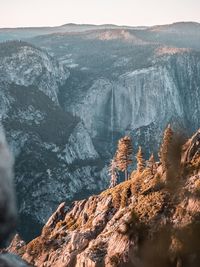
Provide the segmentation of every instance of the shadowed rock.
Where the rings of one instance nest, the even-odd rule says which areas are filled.
[[[14,232],[16,226],[17,216],[14,189],[13,184],[13,164],[14,162],[11,154],[9,151],[2,128],[0,128],[0,247],[4,246],[10,234]],[[24,267],[29,266],[25,262],[21,260],[18,256],[7,253],[0,253],[0,267]]]
[[[16,209],[14,192],[13,183],[13,159],[11,154],[6,143],[5,137],[2,128],[0,131],[0,245],[2,245],[12,231],[15,229],[17,216]]]

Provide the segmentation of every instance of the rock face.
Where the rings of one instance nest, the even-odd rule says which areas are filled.
[[[61,65],[44,52],[26,43],[20,42],[10,42],[12,43],[2,44],[0,60],[1,64],[0,70],[1,76],[0,86],[1,98],[1,110],[2,122],[6,130],[6,134],[11,148],[15,157],[15,178],[19,210],[22,228],[20,231],[25,239],[30,238],[38,232],[37,227],[30,232],[31,225],[38,225],[39,229],[60,202],[67,199],[69,206],[71,202],[79,192],[82,197],[104,188],[104,176],[100,174],[104,167],[98,153],[95,149],[91,138],[83,123],[80,119],[67,112],[64,112],[58,104],[57,91],[69,74]],[[100,177],[96,183],[96,177]],[[49,208],[44,209],[45,206]]]
[[[59,92],[59,103],[67,111],[81,118],[94,142],[95,147],[100,155],[112,157],[117,139],[126,133],[133,134],[136,149],[140,143],[144,146],[147,154],[153,147],[156,153],[159,144],[152,139],[159,140],[163,130],[169,122],[179,121],[179,126],[187,130],[187,134],[191,134],[199,128],[199,120],[196,112],[199,108],[199,83],[200,61],[199,52],[200,48],[198,44],[200,28],[199,24],[180,24],[162,26],[158,29],[152,28],[139,30],[105,30],[68,34],[55,34],[48,36],[38,37],[28,40],[36,45],[45,48],[63,64],[70,69],[70,76]],[[150,134],[153,146],[149,147],[148,140]],[[195,109],[191,109],[192,103],[195,103]],[[152,128],[156,129],[155,133],[151,133]],[[190,39],[190,47],[186,41]],[[192,33],[187,32],[190,27]],[[174,39],[177,43],[173,44]],[[157,37],[155,42],[155,33]],[[196,30],[196,38],[194,33]]]
[[[177,120],[184,128],[193,130],[198,128],[200,122],[196,114],[196,110],[190,108],[193,102],[196,108],[200,106],[199,97],[199,90],[193,83],[200,84],[200,57],[194,53],[184,52],[173,56],[165,55],[156,58],[153,66],[125,73],[117,78],[113,81],[102,79],[95,81],[88,91],[85,97],[79,102],[72,103],[66,109],[82,119],[90,134],[95,140],[99,140],[104,136],[104,143],[106,139],[108,145],[113,142],[112,138],[116,141],[116,136],[126,132],[133,133],[142,127],[150,128],[152,124],[156,125],[157,130],[155,134],[159,137],[167,122]],[[147,135],[141,144],[145,145]],[[103,153],[107,153],[107,145]],[[195,90],[194,94],[189,93],[193,90]]]
[[[8,250],[16,253],[35,266],[57,266],[61,267],[74,266],[78,267],[83,266],[87,267],[96,266],[133,266],[137,267],[164,266],[168,267],[174,266],[191,267],[199,266],[200,261],[199,252],[199,236],[200,230],[199,225],[200,205],[200,156],[192,153],[189,161],[182,161],[181,168],[177,167],[172,179],[168,180],[160,165],[153,173],[146,169],[142,172],[135,171],[131,174],[131,179],[103,192],[99,195],[90,196],[88,200],[75,201],[69,210],[66,209],[66,204],[62,203],[43,228],[41,235],[29,243],[18,248],[11,246]],[[197,132],[182,148],[182,158],[186,150],[190,152],[196,142]]]
[[[43,51],[28,44],[21,42],[10,42],[1,44],[0,65],[1,82],[12,83],[28,87],[28,86],[32,85],[36,87],[50,97],[53,101],[57,102],[57,95],[59,86],[63,84],[63,83],[69,75],[67,71],[63,69],[63,66],[58,64],[58,62]]]

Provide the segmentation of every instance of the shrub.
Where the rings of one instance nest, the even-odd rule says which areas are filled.
[[[115,253],[117,254],[113,255],[109,258],[110,264],[111,266],[115,267],[119,266],[120,262],[120,254],[119,253]]]

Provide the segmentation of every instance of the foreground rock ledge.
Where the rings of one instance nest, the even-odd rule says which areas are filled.
[[[154,175],[147,169],[141,173],[133,172],[130,180],[123,183],[96,196],[92,196],[87,200],[74,202],[71,208],[67,210],[65,203],[61,204],[45,225],[40,236],[25,245],[17,236],[7,250],[20,256],[33,266],[78,267],[116,266],[155,267],[183,266],[187,267],[200,266],[200,172],[199,141],[199,131],[183,146],[181,168],[171,175],[170,180],[162,170],[162,166],[158,164]]]

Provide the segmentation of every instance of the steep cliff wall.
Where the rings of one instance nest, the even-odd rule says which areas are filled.
[[[69,74],[57,61],[41,50],[29,44],[21,42],[11,42],[1,45],[1,49],[0,60],[1,64],[0,71],[1,76],[0,81],[0,92],[1,96],[0,101],[1,119],[5,128],[10,147],[14,154],[15,158],[15,179],[17,192],[18,204],[22,228],[21,229],[25,238],[29,238],[36,233],[41,226],[53,211],[59,202],[67,199],[70,205],[71,201],[80,194],[81,197],[103,189],[106,184],[102,170],[104,166],[94,146],[89,133],[80,119],[62,110],[58,104],[58,100],[57,95],[58,89],[67,78]],[[32,224],[38,225],[33,231],[29,231]],[[44,209],[45,206],[49,208]]]

